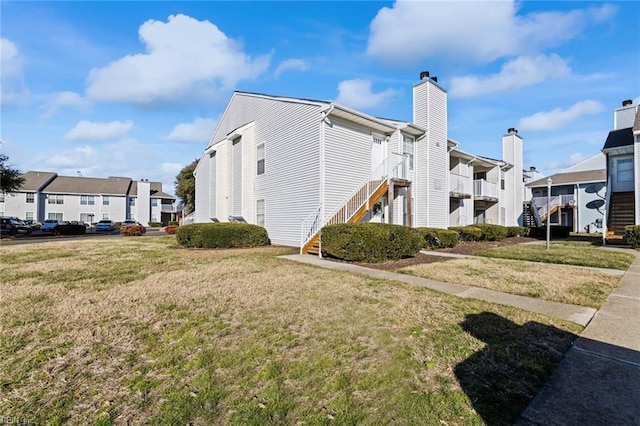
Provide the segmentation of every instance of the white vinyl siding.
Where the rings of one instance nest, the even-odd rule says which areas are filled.
[[[243,142],[241,137],[232,142],[232,177],[231,182],[232,216],[242,216],[242,148]]]
[[[208,153],[205,153],[200,160],[195,171],[195,195],[196,199],[195,208],[195,222],[206,222],[210,221],[210,193],[210,165],[213,160]]]
[[[256,199],[270,200],[265,207],[269,236],[273,244],[296,246],[300,243],[300,223],[319,204],[320,182],[319,168],[320,124],[321,117],[319,105],[271,98],[253,94],[235,93],[226,109],[212,138],[212,148],[217,151],[217,217],[222,221],[226,220],[232,209],[224,204],[230,204],[231,172],[231,147],[225,148],[228,143],[227,136],[236,130],[254,122],[254,127],[241,134],[244,140],[244,176],[246,181],[243,185],[245,218],[249,222],[255,217]],[[210,158],[204,155],[196,170],[196,222],[210,221],[200,210],[209,208],[209,170],[203,172],[205,164],[208,168]],[[256,143],[265,143],[266,174],[258,176],[255,159]],[[206,181],[206,190],[201,190],[201,181]]]
[[[217,160],[218,160],[216,151],[209,156],[209,199],[208,197],[209,205],[209,219],[216,219],[220,220],[217,215]]]
[[[325,219],[330,217],[331,213],[351,194],[362,185],[364,181],[371,173],[371,131],[336,119],[332,118],[332,126],[325,126],[325,171],[324,175],[325,185]]]

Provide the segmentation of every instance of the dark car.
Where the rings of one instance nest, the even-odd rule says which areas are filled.
[[[13,217],[0,217],[0,234],[6,234],[14,236],[21,232],[27,235],[30,235],[32,230],[31,226],[25,223],[21,220],[17,218]]]
[[[24,223],[28,225],[31,229],[32,231],[41,229],[41,224],[38,222],[34,220],[28,219],[29,220],[24,220]]]

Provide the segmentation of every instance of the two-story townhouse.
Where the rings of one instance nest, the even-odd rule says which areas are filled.
[[[413,226],[447,228],[450,220],[449,179],[449,146],[447,138],[447,93],[427,71],[413,87],[413,122],[377,118],[332,102],[235,92],[225,110],[194,172],[196,179],[196,222],[243,220],[266,227],[273,243],[301,247],[303,251],[317,251],[317,235],[323,225],[338,222],[370,220]],[[504,223],[517,223],[517,208],[503,206]],[[505,162],[500,169],[503,176],[512,167]],[[510,149],[513,156],[521,155],[521,149]],[[520,186],[512,185],[522,194],[522,178],[520,174]]]
[[[640,225],[640,107],[629,100],[622,101],[622,107],[614,110],[614,126],[608,135],[602,150],[606,156],[607,180],[607,196],[605,208],[605,240],[613,242],[622,239],[627,225]]]
[[[589,158],[550,176],[533,181],[526,184],[532,195],[529,201],[531,208],[532,220],[536,226],[542,226],[545,222],[549,213],[550,226],[567,226],[574,232],[586,232],[591,233],[602,232],[604,220],[604,208],[606,196],[606,184],[605,157],[601,152]],[[548,198],[548,179],[551,179],[550,186],[551,192]]]
[[[42,192],[45,187],[56,177],[56,173],[35,171],[31,171],[22,175],[24,179],[23,183],[18,191],[6,194],[0,192],[0,216],[10,216],[23,218],[29,220],[42,221],[46,218],[43,203],[44,196]]]
[[[41,222],[47,219],[56,219],[62,221],[79,221],[91,223],[104,219],[108,219],[118,222],[127,219],[134,219],[146,225],[151,221],[166,223],[176,219],[176,210],[173,204],[176,198],[163,192],[161,183],[145,181],[138,182],[126,177],[93,178],[87,177],[59,176],[55,173],[30,171],[24,174],[25,180],[20,189],[14,193],[6,194],[1,198],[0,211],[5,215],[37,220]]]

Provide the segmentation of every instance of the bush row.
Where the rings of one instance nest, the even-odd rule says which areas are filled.
[[[68,223],[70,224],[64,224],[58,225],[53,228],[53,235],[82,235],[86,233],[86,229],[85,225],[75,224]]]
[[[421,234],[423,239],[422,243],[424,248],[436,249],[439,248],[450,248],[456,246],[460,239],[460,235],[457,231],[449,229],[450,230],[435,228],[423,228],[416,228]]]
[[[175,234],[179,245],[195,248],[226,248],[265,246],[270,244],[266,229],[260,226],[243,223],[195,223],[177,227]]]
[[[161,222],[148,222],[148,226],[154,228],[160,228],[164,226],[165,225]]]
[[[322,232],[322,250],[324,255],[348,261],[361,262],[380,262],[388,260],[395,260],[414,255],[419,252],[422,247],[422,234],[416,229],[403,226],[379,223],[345,223],[323,227]]]
[[[625,235],[624,237],[629,244],[630,244],[632,248],[636,249],[636,248],[640,247],[640,225],[631,225],[625,227]]]
[[[120,227],[120,231],[121,235],[126,236],[141,236],[145,234],[146,233],[146,229],[144,226],[140,225],[127,225],[129,226]]]

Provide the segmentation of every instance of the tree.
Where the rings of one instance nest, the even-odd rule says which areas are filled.
[[[20,188],[24,182],[24,178],[19,170],[11,167],[8,163],[9,157],[3,154],[0,154],[0,192],[7,193],[15,192],[20,189]]]
[[[195,178],[193,174],[198,163],[198,159],[196,159],[191,163],[184,167],[176,177],[175,188],[176,197],[177,195],[185,207],[187,215],[195,210]]]

